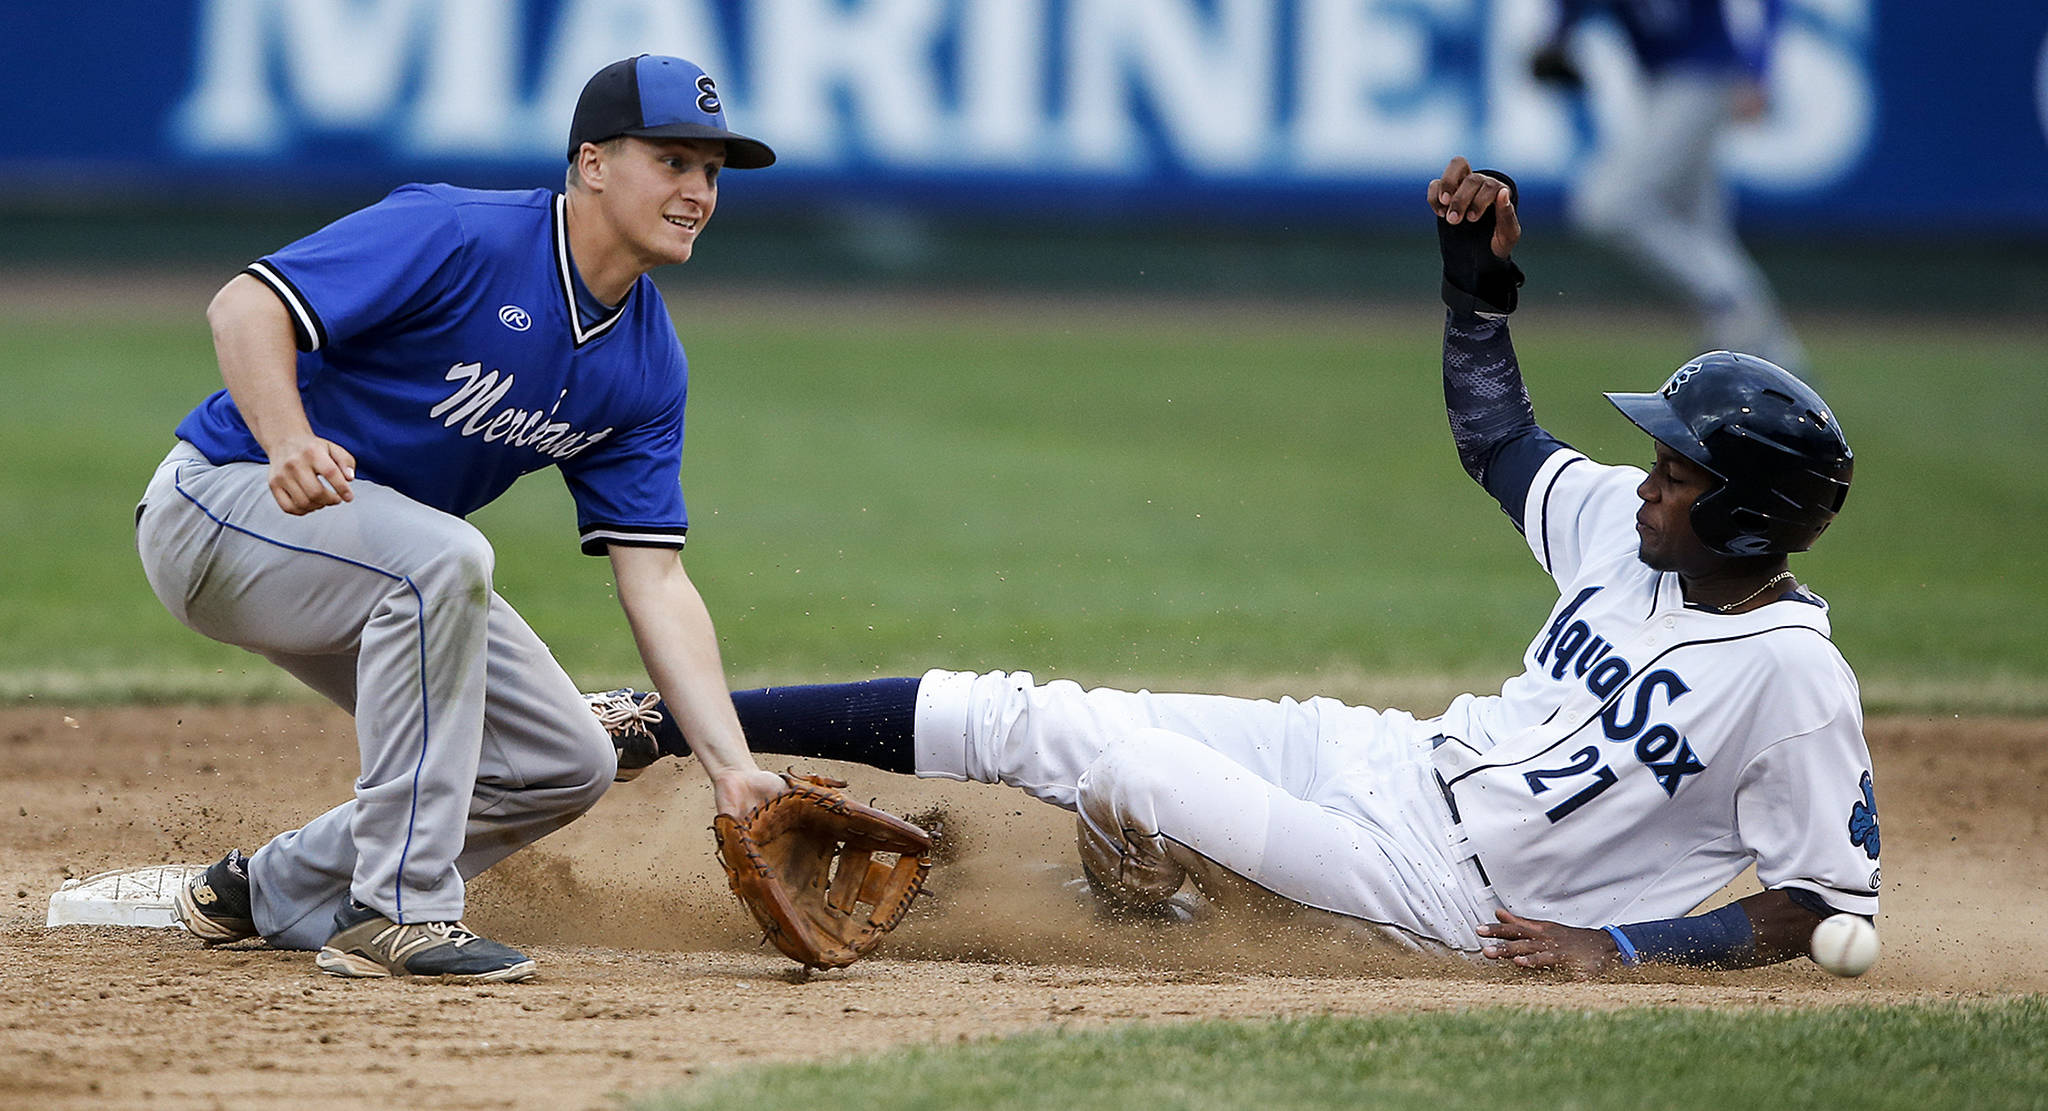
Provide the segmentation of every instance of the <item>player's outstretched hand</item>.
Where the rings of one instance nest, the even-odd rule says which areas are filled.
[[[287,441],[271,451],[268,486],[276,502],[289,515],[303,515],[324,507],[353,500],[351,483],[355,475],[356,463],[351,453],[339,445],[310,433]]]
[[[1458,156],[1451,159],[1442,176],[1429,184],[1428,197],[1432,210],[1449,224],[1456,225],[1478,221],[1491,208],[1496,214],[1491,246],[1496,258],[1508,259],[1522,232],[1508,183],[1473,170],[1466,158]]]
[[[788,790],[787,782],[779,774],[750,767],[723,772],[712,776],[717,813],[738,817]]]
[[[1504,909],[1496,911],[1497,924],[1479,926],[1485,954],[1490,959],[1507,961],[1524,968],[1556,971],[1580,978],[1597,976],[1623,964],[1612,939],[1604,930],[1570,927],[1559,923],[1523,918]]]

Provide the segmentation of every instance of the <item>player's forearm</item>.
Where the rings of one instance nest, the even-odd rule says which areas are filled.
[[[1757,893],[1738,901],[1751,921],[1753,935],[1752,947],[1742,963],[1729,967],[1755,967],[1809,956],[1813,932],[1824,916],[1794,900],[1785,889]]]
[[[1541,461],[1559,446],[1538,428],[1505,320],[1517,306],[1524,275],[1510,256],[1521,235],[1513,181],[1499,170],[1473,171],[1465,159],[1455,157],[1427,191],[1434,212],[1443,267],[1441,294],[1446,307],[1442,364],[1446,406],[1462,466],[1497,500],[1519,527],[1527,487]]]
[[[707,607],[673,552],[663,549],[613,548],[612,559],[620,601],[631,625],[642,660],[666,707],[707,774],[715,778],[727,772],[756,769],[731,700],[714,627]]]
[[[290,319],[281,301],[255,279],[243,273],[223,287],[208,307],[207,316],[223,381],[257,441],[275,458],[277,446],[312,433],[298,389],[296,351]]]
[[[1566,446],[1537,425],[1532,406],[1507,330],[1507,320],[1447,310],[1444,333],[1443,386],[1453,438],[1463,466],[1519,525],[1528,487],[1540,465],[1551,453]]]
[[[1795,901],[1786,891],[1765,891],[1702,915],[1606,928],[1626,964],[1656,963],[1727,969],[1753,968],[1781,962],[1807,955],[1812,934],[1822,916]]]
[[[1475,480],[1485,484],[1488,461],[1504,442],[1537,427],[1532,404],[1510,338],[1506,319],[1446,310],[1443,344],[1443,387],[1452,433],[1462,464]]]

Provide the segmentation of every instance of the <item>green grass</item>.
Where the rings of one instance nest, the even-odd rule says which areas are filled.
[[[1044,675],[1201,686],[1248,679],[1372,699],[1376,678],[1432,677],[1444,686],[1492,686],[1509,673],[1553,596],[1508,523],[1458,468],[1444,424],[1437,371],[1440,318],[1428,305],[1354,320],[1334,313],[1133,310],[1129,321],[1059,311],[982,313],[718,302],[701,310],[673,293],[694,372],[684,480],[694,519],[686,562],[713,606],[736,682],[914,673],[928,666],[1028,667]],[[1844,518],[1798,570],[1835,604],[1836,635],[1876,708],[2038,711],[2048,707],[2048,631],[2038,570],[2048,531],[2048,438],[2042,435],[2048,341],[2022,331],[1936,324],[1813,328],[1809,338],[1860,460]],[[271,696],[293,689],[259,660],[182,630],[150,597],[133,555],[129,512],[178,417],[218,381],[197,309],[187,316],[0,313],[0,518],[10,522],[0,603],[0,700]],[[539,474],[475,518],[499,547],[498,586],[591,686],[642,675],[600,561],[575,553],[572,510],[558,480]],[[1596,391],[1653,386],[1684,351],[1681,333],[1635,322],[1616,330],[1527,312],[1516,327],[1545,425],[1608,460],[1641,461],[1647,446]]]
[[[1666,1008],[1587,1012],[1493,1009],[1435,1014],[1126,1027],[1090,1034],[1043,1033],[950,1047],[901,1049],[840,1062],[728,1068],[633,1106],[644,1111],[683,1111],[700,1108],[836,1106],[929,1109],[1304,1109],[1359,1107],[1382,1111],[1491,1107],[1637,1110],[1657,1107],[1856,1108],[1862,1111],[2048,1107],[2039,1050],[2048,1034],[2048,1003],[2037,997],[1981,1004],[1830,1008],[1804,1011],[1707,1011]]]

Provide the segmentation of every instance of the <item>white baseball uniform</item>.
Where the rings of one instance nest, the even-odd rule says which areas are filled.
[[[1524,670],[1494,696],[1461,695],[1435,720],[1324,699],[1270,701],[1037,684],[1028,673],[928,673],[919,688],[914,745],[919,776],[1006,783],[1081,813],[1086,827],[1133,857],[1132,875],[1151,876],[1161,852],[1189,850],[1295,902],[1380,924],[1409,941],[1474,952],[1494,907],[1583,927],[1684,916],[1753,863],[1765,887],[1805,889],[1838,910],[1874,915],[1879,882],[1877,825],[1856,680],[1829,639],[1826,603],[1802,590],[1745,614],[1725,615],[1685,605],[1677,576],[1642,564],[1633,522],[1642,470],[1602,465],[1562,447],[1536,469],[1521,517],[1532,553],[1561,589],[1558,603],[1524,654]]]

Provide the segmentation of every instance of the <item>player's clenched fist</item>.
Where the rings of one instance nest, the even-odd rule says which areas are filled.
[[[1463,156],[1452,157],[1442,176],[1429,184],[1428,197],[1432,210],[1449,224],[1454,225],[1479,221],[1490,208],[1496,215],[1491,245],[1494,254],[1503,260],[1509,257],[1521,234],[1511,183],[1481,172],[1475,172]]]
[[[1444,265],[1442,293],[1445,304],[1455,312],[1503,316],[1514,312],[1524,275],[1510,257],[1521,231],[1514,203],[1516,192],[1513,181],[1499,171],[1474,172],[1464,157],[1453,157],[1442,176],[1430,182],[1426,199],[1437,216],[1436,228]]]
[[[268,486],[277,504],[289,515],[303,515],[323,507],[353,500],[350,484],[355,475],[355,458],[346,449],[326,439],[308,434],[287,441],[272,452]]]

